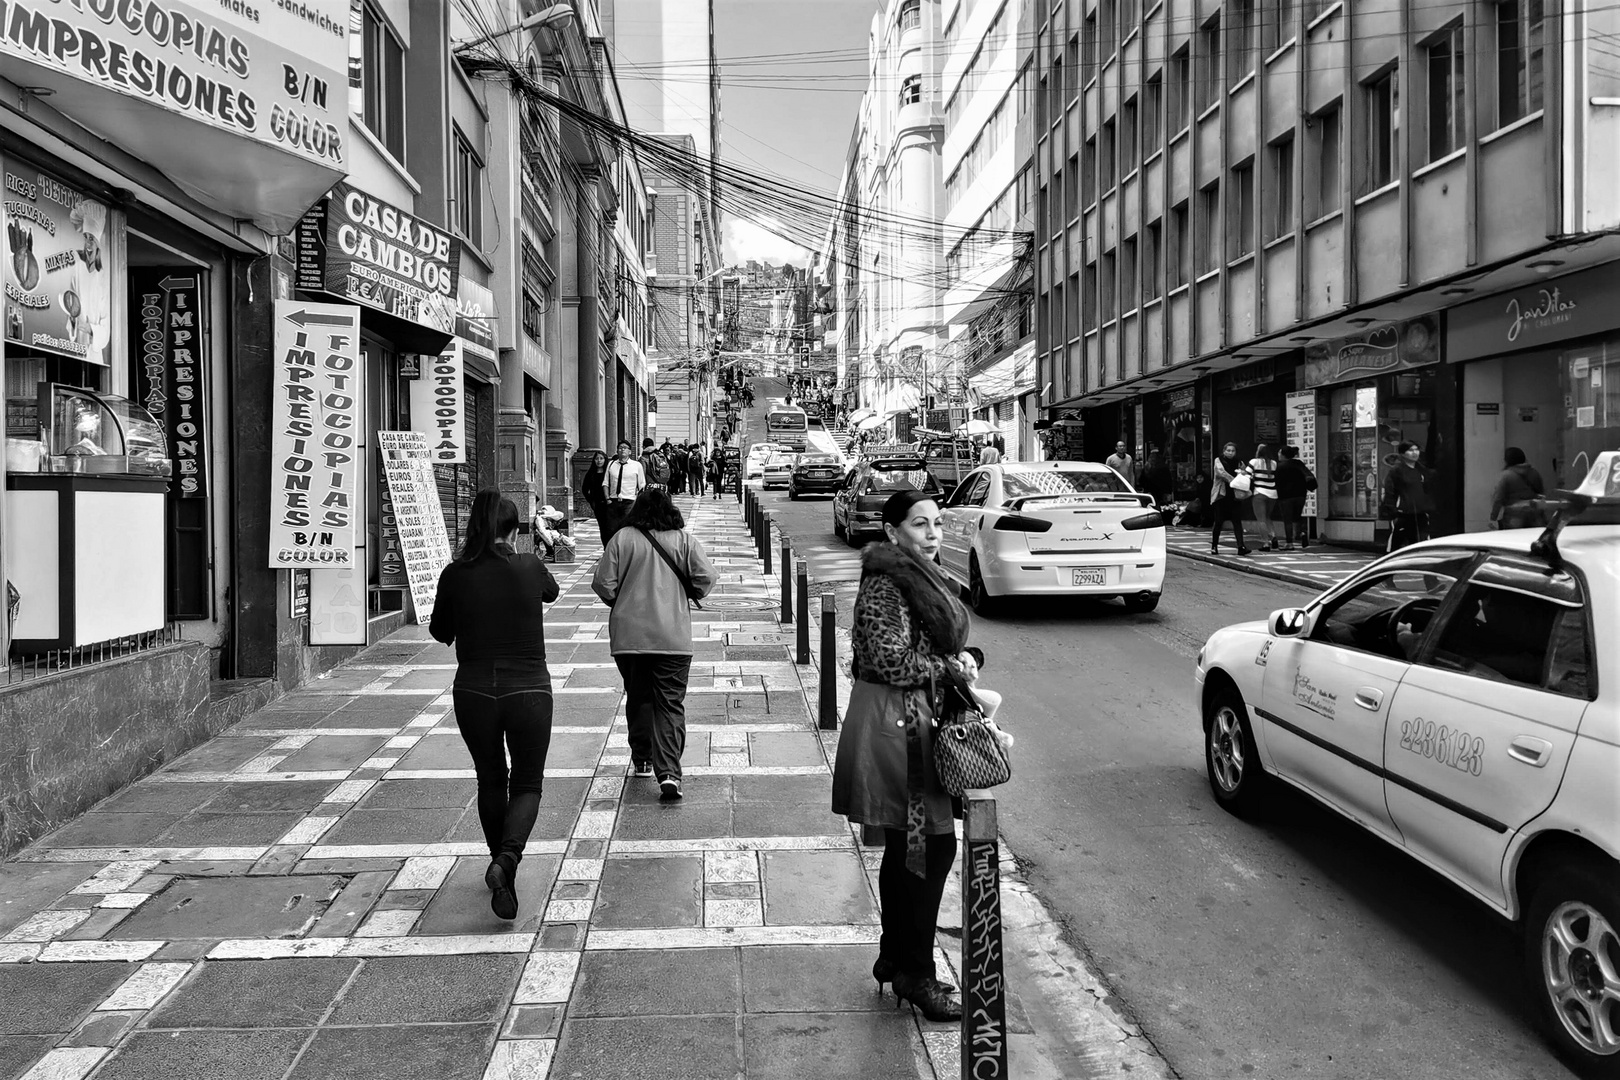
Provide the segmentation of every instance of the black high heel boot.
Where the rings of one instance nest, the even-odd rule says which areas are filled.
[[[883,983],[893,983],[899,974],[899,966],[886,957],[880,956],[873,964],[872,974],[878,985],[878,994],[883,994]],[[939,985],[948,993],[954,992],[957,988],[953,985],[940,982]]]
[[[491,861],[485,875],[486,885],[492,890],[491,909],[497,917],[507,921],[515,919],[518,909],[517,899],[515,893],[515,876],[516,866],[508,856],[502,855]]]
[[[943,984],[934,979],[921,979],[901,973],[892,981],[898,1002],[908,1002],[916,1009],[921,1010],[926,1019],[932,1022],[940,1023],[960,1021],[962,1014],[960,1003]]]

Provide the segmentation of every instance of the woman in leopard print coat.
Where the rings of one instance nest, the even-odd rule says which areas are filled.
[[[966,644],[970,618],[934,561],[941,535],[939,506],[933,498],[914,490],[892,496],[882,513],[888,542],[869,546],[863,554],[863,576],[853,615],[854,685],[838,745],[833,781],[832,810],[864,826],[864,842],[885,844],[879,882],[883,934],[873,974],[879,983],[892,980],[897,996],[910,1000],[931,1019],[950,1020],[961,1015],[951,987],[937,981],[934,960],[934,936],[944,885],[956,855],[953,800],[940,786],[931,756],[939,686],[948,666],[956,664]]]

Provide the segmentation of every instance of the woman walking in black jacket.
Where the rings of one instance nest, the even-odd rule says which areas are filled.
[[[598,524],[601,541],[605,545],[613,530],[609,522],[608,515],[610,509],[604,485],[606,476],[607,456],[603,451],[595,451],[591,464],[581,482],[581,492],[594,517]]]
[[[492,891],[491,908],[499,918],[510,920],[517,915],[516,876],[525,845],[537,817],[552,726],[553,698],[544,648],[544,605],[558,599],[559,585],[537,556],[517,553],[512,544],[520,521],[515,503],[495,489],[484,489],[474,499],[462,552],[441,574],[429,630],[435,639],[455,646],[458,663],[453,689],[455,717],[476,769],[478,815],[492,857],[484,879]]]

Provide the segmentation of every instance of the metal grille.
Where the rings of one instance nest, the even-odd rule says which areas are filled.
[[[54,650],[27,656],[8,656],[5,667],[5,681],[7,685],[57,676],[169,645],[182,641],[182,624],[170,621],[160,630],[95,643],[72,649]]]

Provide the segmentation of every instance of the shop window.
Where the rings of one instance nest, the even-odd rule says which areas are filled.
[[[367,3],[363,5],[362,48],[363,123],[397,161],[403,162],[405,154],[404,92],[404,47],[373,3]]]
[[[1270,242],[1293,232],[1294,201],[1293,195],[1294,143],[1291,135],[1267,147],[1267,169],[1265,197],[1267,205],[1265,239]]]
[[[1307,203],[1305,213],[1306,221],[1316,221],[1340,209],[1342,198],[1341,109],[1336,105],[1309,119],[1306,127],[1308,148],[1306,186]]]
[[[455,134],[455,161],[454,172],[455,224],[460,235],[478,249],[483,247],[482,237],[484,164],[480,156],[458,129]]]
[[[1427,77],[1428,160],[1432,162],[1444,158],[1462,145],[1465,116],[1464,96],[1466,89],[1463,26],[1459,23],[1446,31],[1424,49]]]
[[[1359,189],[1363,194],[1372,192],[1394,181],[1399,160],[1399,99],[1398,70],[1392,69],[1363,87],[1363,97],[1366,111],[1365,140],[1362,182]]]
[[[1495,5],[1494,36],[1494,57],[1496,128],[1507,126],[1543,108],[1544,60],[1543,0],[1507,0]]]

